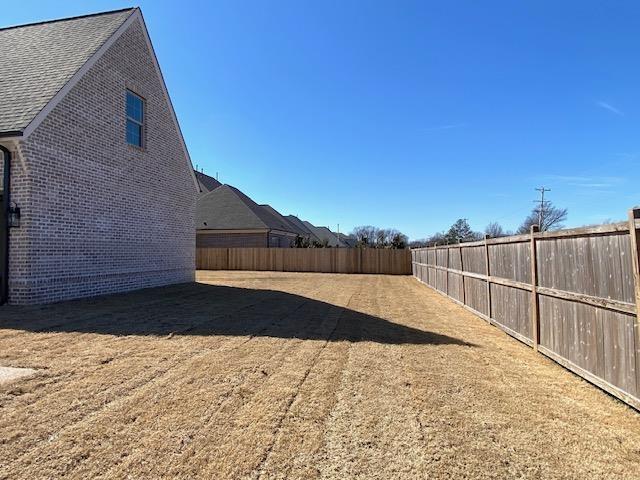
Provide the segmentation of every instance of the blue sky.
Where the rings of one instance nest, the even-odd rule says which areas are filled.
[[[640,163],[640,34],[640,3],[589,1],[446,1],[246,1],[174,2],[153,0],[140,3],[194,163],[247,193],[260,203],[269,203],[283,213],[294,213],[315,223],[346,231],[363,224],[397,228],[416,239],[446,228],[458,218],[466,217],[477,230],[494,220],[514,229],[532,207],[540,184],[552,189],[548,196],[556,205],[569,208],[568,226],[598,223],[606,219],[625,219],[627,208],[640,203],[640,183],[631,176]],[[1,24],[9,25],[132,6],[122,1],[22,1],[3,4]]]

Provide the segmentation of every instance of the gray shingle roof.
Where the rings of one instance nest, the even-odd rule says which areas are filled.
[[[310,241],[320,241],[303,222],[297,216],[293,215],[287,215],[285,218],[292,224],[296,226],[299,231],[303,232],[303,237],[308,237]]]
[[[318,227],[314,225],[307,221],[302,221],[312,233],[321,241],[327,240],[329,246],[335,247],[338,246],[345,246],[344,243],[339,240],[333,232],[326,227]]]
[[[307,233],[301,229],[287,218],[271,206],[267,204],[262,204],[264,205],[260,205],[273,215],[282,223],[286,226],[286,231],[294,233],[298,235],[303,236],[307,235]]]
[[[277,211],[269,205],[262,204],[258,206],[261,207],[265,216],[265,219],[270,227],[271,228],[291,233],[296,234],[298,233],[294,227]]]
[[[226,229],[230,230],[245,229],[273,229],[287,232],[291,230],[290,226],[281,218],[280,219],[262,206],[259,205],[239,190],[229,185],[223,185],[199,197],[197,204],[196,229]]]
[[[336,235],[345,246],[353,248],[357,246],[357,239],[354,237],[350,235],[346,235],[342,233],[338,233],[340,234],[336,234]]]
[[[223,184],[214,178],[201,172],[194,170],[195,175],[199,185],[201,191],[205,193],[209,192],[221,186]]]
[[[109,38],[136,9],[126,9],[98,14],[0,29],[0,134],[7,134],[22,131],[82,66]]]

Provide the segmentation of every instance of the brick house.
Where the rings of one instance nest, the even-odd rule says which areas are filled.
[[[238,189],[229,185],[222,185],[208,192],[204,192],[198,199],[197,206],[196,222],[197,238],[196,243],[198,247],[258,247],[281,248],[292,246],[300,232],[278,212],[269,205],[259,205]]]
[[[195,206],[198,193],[197,180],[140,10],[136,8],[0,29],[0,56],[3,74],[0,78],[0,139],[3,179],[0,225],[0,300],[18,304],[40,303],[194,280],[195,250]]]

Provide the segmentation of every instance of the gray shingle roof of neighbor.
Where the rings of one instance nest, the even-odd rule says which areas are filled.
[[[196,229],[226,229],[230,230],[249,229],[271,229],[289,232],[290,227],[266,209],[256,203],[238,189],[229,185],[223,185],[199,197],[197,202]]]
[[[329,246],[335,247],[338,246],[344,246],[343,242],[340,241],[333,232],[326,227],[318,227],[314,225],[307,221],[302,221],[312,233],[321,241],[327,240]]]
[[[0,135],[19,134],[93,55],[117,30],[136,9],[127,9],[71,18],[4,28],[0,29]]]
[[[320,241],[313,233],[305,224],[304,222],[294,215],[287,215],[285,218],[299,229],[299,230],[305,234],[302,236],[308,236],[311,241],[315,240]]]
[[[210,176],[196,170],[194,170],[201,192],[206,193],[211,191],[223,185],[216,179]]]
[[[271,206],[266,204],[259,205],[268,211],[267,212],[275,216],[282,224],[286,226],[286,231],[294,233],[301,236],[305,235],[306,233],[298,228],[298,226],[289,221],[289,219],[283,215]]]
[[[357,239],[354,237],[350,235],[346,235],[342,233],[336,235],[340,240],[343,243],[348,247],[352,248],[357,246]]]

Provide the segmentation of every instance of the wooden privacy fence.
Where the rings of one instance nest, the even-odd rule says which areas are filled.
[[[411,275],[411,250],[383,249],[324,248],[203,248],[196,248],[196,268],[206,270],[243,270],[300,272],[381,274]]]
[[[412,250],[412,274],[429,286],[444,294],[521,341],[636,408],[640,410],[640,335],[638,314],[640,307],[640,268],[638,260],[640,247],[640,209],[630,211],[628,222],[595,227],[539,233],[534,227],[530,234],[484,240],[479,242],[416,249]]]

